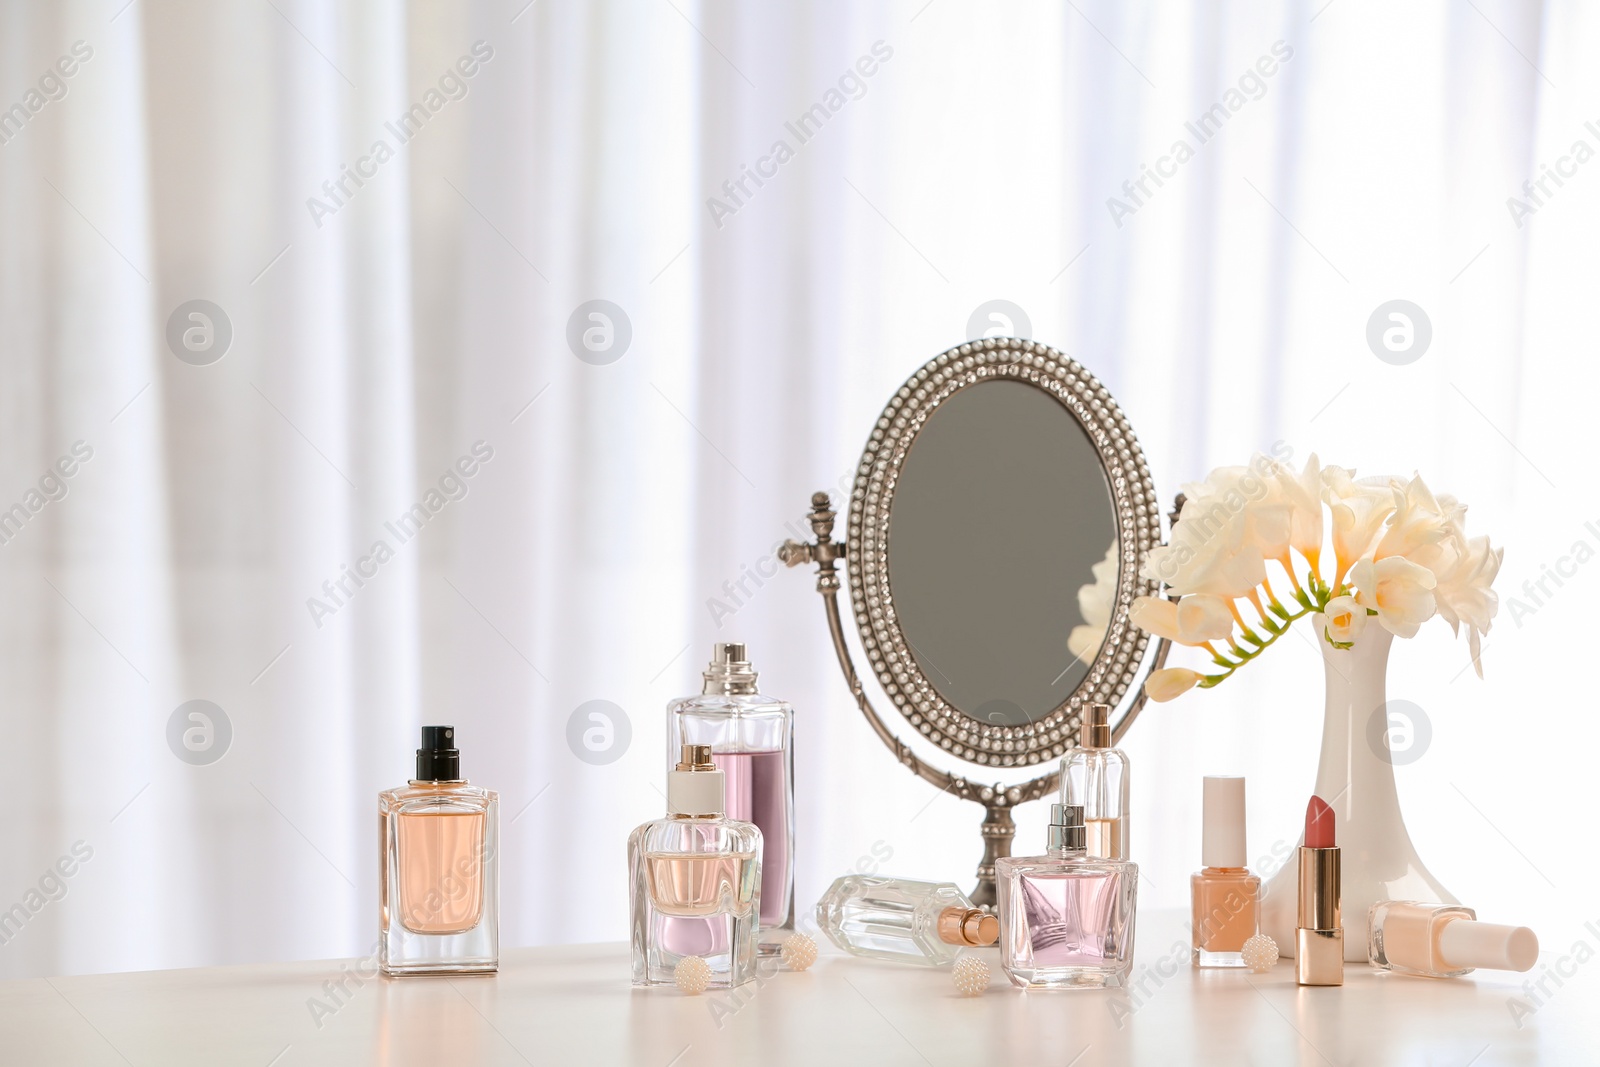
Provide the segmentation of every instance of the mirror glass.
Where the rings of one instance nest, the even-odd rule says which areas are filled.
[[[1095,447],[1072,413],[1044,389],[1016,380],[987,379],[957,391],[936,408],[906,453],[889,514],[887,549],[889,582],[900,627],[921,670],[946,702],[970,718],[998,726],[1023,726],[1047,717],[1073,694],[1101,647],[1117,592],[1117,531],[1114,499]]]

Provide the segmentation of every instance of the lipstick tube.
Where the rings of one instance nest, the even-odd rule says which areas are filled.
[[[1298,985],[1343,985],[1344,941],[1340,897],[1341,883],[1340,850],[1334,841],[1333,811],[1321,798],[1313,796],[1307,810],[1305,845],[1298,850],[1298,907],[1295,966]]]

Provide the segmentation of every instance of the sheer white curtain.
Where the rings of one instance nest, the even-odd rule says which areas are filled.
[[[1438,875],[1487,915],[1574,922],[1595,864],[1550,813],[1576,806],[1597,730],[1579,708],[1586,568],[1532,603],[1519,590],[1598,535],[1582,443],[1596,381],[1588,316],[1600,166],[1560,163],[1590,131],[1596,16],[1579,5],[1214,5],[557,3],[105,2],[0,8],[0,311],[0,508],[23,507],[0,547],[0,679],[10,813],[0,832],[0,909],[24,908],[0,944],[0,976],[356,955],[375,938],[374,793],[407,777],[420,723],[454,722],[470,778],[503,791],[503,939],[506,946],[623,938],[625,832],[659,812],[665,702],[693,688],[713,640],[746,639],[768,688],[799,707],[800,905],[858,866],[966,882],[977,856],[977,809],[934,794],[895,765],[860,722],[833,664],[809,575],[770,572],[774,543],[799,531],[810,491],[845,486],[876,412],[915,366],[965,337],[973,310],[996,298],[1024,308],[1031,335],[1071,352],[1105,380],[1139,431],[1164,498],[1186,481],[1277,442],[1370,472],[1414,469],[1473,504],[1472,522],[1509,547],[1500,585],[1534,609],[1497,622],[1480,684],[1441,624],[1396,650],[1390,688],[1431,716],[1433,748],[1399,775],[1413,834]],[[1292,640],[1223,688],[1148,711],[1131,734],[1144,906],[1181,906],[1198,853],[1198,775],[1249,774],[1252,850],[1295,835],[1319,739],[1320,676],[1311,645]],[[1393,367],[1367,348],[1367,318],[1392,298],[1425,308],[1434,338],[1421,360]],[[168,739],[175,710],[196,699],[221,707],[232,734],[220,761],[188,763]],[[584,762],[567,742],[570,716],[593,699],[621,707],[615,762]],[[169,344],[169,318],[197,299],[223,309],[232,338],[222,359]],[[623,309],[631,339],[598,356],[567,341],[575,311],[598,299]],[[1518,227],[1505,202],[1547,165],[1562,172]],[[431,517],[414,537],[389,530],[419,501]],[[1036,846],[1042,817],[1023,811],[1018,849]],[[1187,129],[1222,103],[1205,142]]]

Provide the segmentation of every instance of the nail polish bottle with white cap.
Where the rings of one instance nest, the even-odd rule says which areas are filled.
[[[1202,870],[1192,875],[1192,964],[1197,967],[1245,967],[1242,950],[1246,941],[1257,932],[1261,879],[1246,868],[1247,857],[1245,827],[1245,780],[1241,777],[1206,776],[1203,780]]]
[[[1538,940],[1532,929],[1479,922],[1473,909],[1454,905],[1405,901],[1379,901],[1370,908],[1369,961],[1380,969],[1421,976],[1442,978],[1462,976],[1477,968],[1525,972],[1538,960]]]

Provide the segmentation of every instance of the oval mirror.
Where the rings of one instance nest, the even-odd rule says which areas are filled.
[[[1081,427],[1048,392],[1004,377],[953,393],[932,411],[904,457],[888,511],[885,593],[893,599],[896,623],[914,664],[944,704],[980,724],[1014,727],[1038,723],[1069,702],[1104,642],[1119,571],[1114,501],[1095,450]]]
[[[1134,598],[1157,593],[1156,583],[1139,576],[1147,554],[1161,542],[1160,515],[1151,478],[1131,427],[1105,388],[1076,361],[1044,345],[1017,339],[987,339],[948,350],[919,369],[892,398],[871,432],[852,489],[845,543],[832,540],[835,513],[825,492],[813,495],[814,543],[786,542],[780,554],[788,566],[814,562],[834,648],[847,683],[870,725],[899,761],[940,790],[985,805],[984,851],[972,900],[980,906],[994,904],[994,859],[1009,854],[1014,825],[1009,808],[1057,789],[1054,769],[1018,784],[984,783],[935,767],[906,741],[911,731],[961,761],[996,768],[1029,768],[1054,761],[1074,743],[1083,710],[1093,704],[1117,705],[1166,654],[1164,641],[1146,663],[1147,637],[1127,620]],[[875,709],[854,669],[837,601],[839,560],[847,563],[852,607],[869,665],[907,726],[896,730]],[[1145,701],[1140,690],[1112,728],[1120,737]]]
[[[1141,451],[1126,420],[1106,390],[1082,366],[1057,351],[1025,340],[992,339],[948,351],[921,368],[889,402],[865,449],[850,502],[847,553],[851,595],[868,659],[897,709],[925,737],[959,759],[995,766],[1031,766],[1056,758],[1072,744],[1081,709],[1092,702],[1116,705],[1131,686],[1142,661],[1148,637],[1126,620],[1134,596],[1155,593],[1155,584],[1137,575],[1146,553],[1160,542],[1159,509]]]

